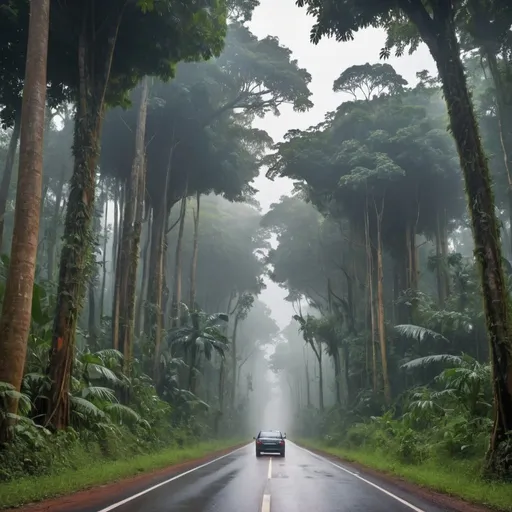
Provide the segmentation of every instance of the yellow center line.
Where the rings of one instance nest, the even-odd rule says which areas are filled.
[[[271,479],[272,475],[272,458],[269,458],[268,476],[268,479]]]

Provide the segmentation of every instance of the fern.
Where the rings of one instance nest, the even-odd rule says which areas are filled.
[[[445,343],[450,343],[449,340],[442,335],[430,329],[410,324],[401,324],[394,327],[397,332],[406,337],[410,338],[415,339],[420,342],[422,342],[429,337],[434,339],[438,339],[447,342]]]
[[[408,370],[416,369],[421,367],[425,367],[437,363],[448,363],[458,365],[462,363],[462,357],[448,354],[438,354],[414,359],[402,365],[401,364],[401,368]]]

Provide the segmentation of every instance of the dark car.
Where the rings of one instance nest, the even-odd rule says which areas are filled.
[[[283,457],[285,457],[285,444],[286,434],[283,434],[279,431],[260,431],[257,437],[255,437],[256,456],[259,457],[261,456],[262,452],[270,452],[279,453]]]

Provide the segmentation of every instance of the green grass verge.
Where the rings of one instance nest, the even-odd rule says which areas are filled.
[[[234,446],[243,442],[238,440],[226,440],[199,443],[193,446],[181,448],[170,448],[154,453],[136,456],[130,459],[124,459],[113,461],[84,460],[84,465],[76,470],[59,471],[52,474],[34,477],[27,477],[4,483],[0,483],[0,509],[17,507],[29,503],[41,501],[45,499],[68,495],[74,492],[117,481],[133,476],[200,458],[213,452]]]
[[[486,482],[479,477],[481,461],[464,461],[446,460],[440,461],[430,460],[420,465],[404,464],[389,454],[384,454],[373,451],[357,450],[348,450],[341,447],[332,447],[318,440],[302,439],[298,442],[305,447],[320,450],[350,462],[356,462],[368,467],[393,475],[400,477],[415,484],[452,496],[458,497],[472,503],[486,506],[504,512],[512,512],[512,484]]]

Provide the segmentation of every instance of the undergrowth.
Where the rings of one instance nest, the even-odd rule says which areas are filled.
[[[230,447],[238,444],[237,440],[215,440],[200,442],[189,439],[186,443],[174,442],[169,446],[148,453],[134,444],[122,446],[121,442],[113,447],[113,451],[106,456],[98,445],[86,446],[72,440],[66,450],[61,450],[62,456],[53,458],[53,464],[44,471],[32,476],[25,476],[0,483],[0,509],[15,507],[49,498],[67,495],[74,492],[113,482],[142,473],[163,468],[187,461],[197,459],[215,451]]]

